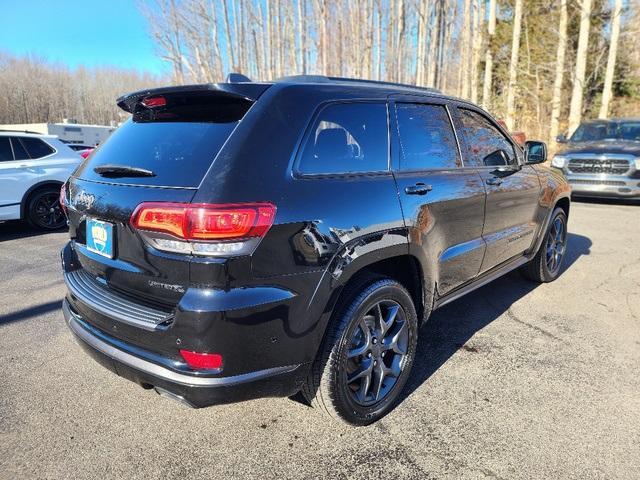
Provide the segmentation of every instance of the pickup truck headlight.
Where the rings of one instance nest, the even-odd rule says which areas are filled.
[[[564,168],[566,163],[567,158],[561,155],[555,155],[552,160],[551,165],[553,167],[560,169]]]

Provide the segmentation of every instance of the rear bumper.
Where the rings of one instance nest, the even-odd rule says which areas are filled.
[[[566,179],[570,183],[573,196],[586,197],[621,198],[635,198],[640,199],[640,178],[632,178],[616,175],[597,174],[591,175],[581,175],[565,173]]]
[[[216,404],[230,403],[254,398],[288,396],[298,391],[306,374],[305,365],[293,365],[266,369],[228,377],[198,375],[198,372],[181,372],[171,367],[173,360],[128,344],[109,335],[85,322],[82,317],[71,309],[69,302],[66,298],[63,302],[63,312],[67,324],[82,348],[99,363],[113,372],[146,388],[154,388],[161,394],[166,394],[192,407],[198,408]]]

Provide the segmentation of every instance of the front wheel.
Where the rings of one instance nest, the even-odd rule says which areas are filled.
[[[528,263],[522,267],[521,271],[525,277],[533,281],[541,283],[550,282],[554,280],[559,276],[562,264],[567,248],[567,216],[562,208],[556,208],[553,213],[550,222],[539,250],[535,257]]]
[[[350,295],[330,324],[322,346],[303,391],[304,395],[308,401],[330,415],[353,425],[367,425],[379,419],[393,409],[409,376],[415,355],[417,340],[417,317],[411,296],[402,285],[391,279],[373,280]]]
[[[37,191],[31,195],[27,204],[26,218],[30,225],[36,228],[46,230],[56,230],[62,228],[66,225],[66,218],[61,206],[59,196],[60,196],[59,189],[52,187],[48,187]]]

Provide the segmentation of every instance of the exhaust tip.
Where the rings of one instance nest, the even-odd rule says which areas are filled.
[[[192,408],[197,408],[181,396],[160,387],[153,387],[156,393],[162,397],[170,399],[178,402],[187,407]]]

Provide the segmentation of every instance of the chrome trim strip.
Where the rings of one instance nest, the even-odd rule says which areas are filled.
[[[482,237],[480,237],[463,243],[456,244],[444,250],[441,254],[439,260],[442,263],[458,257],[469,253],[479,248],[485,247],[486,245],[485,239]]]
[[[628,154],[606,153],[583,153],[577,152],[575,153],[560,154],[567,159],[566,164],[564,169],[567,173],[575,175],[585,175],[626,176],[635,171],[635,156]],[[583,172],[571,170],[573,168],[586,168],[582,161],[586,161],[592,164],[599,162],[626,162],[626,171],[597,172],[593,171]],[[618,163],[610,165],[611,170],[617,169],[622,170],[625,166]]]
[[[301,365],[293,365],[273,368],[227,377],[201,377],[179,373],[133,355],[98,338],[85,329],[82,325],[83,321],[70,310],[66,299],[63,303],[64,315],[70,329],[77,338],[91,347],[118,362],[147,374],[172,382],[190,386],[205,387],[226,387],[257,380],[280,374],[288,373],[296,369]]]

